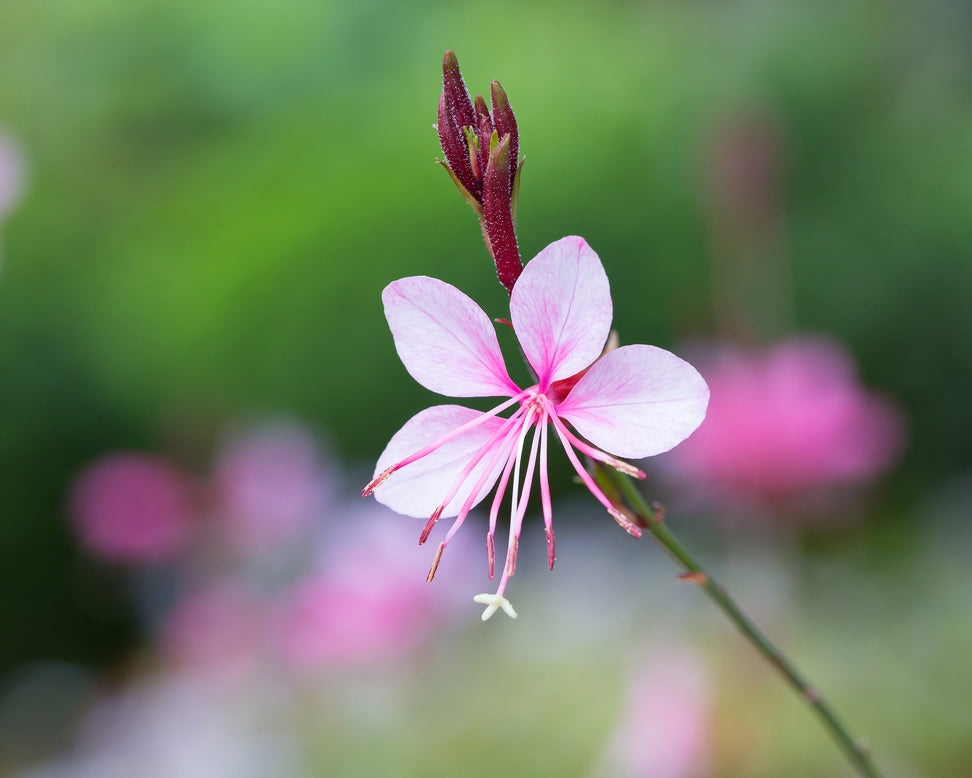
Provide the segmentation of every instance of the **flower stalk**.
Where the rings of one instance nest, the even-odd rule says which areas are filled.
[[[595,478],[620,511],[624,513],[638,526],[648,531],[657,542],[684,570],[681,579],[698,585],[736,627],[783,677],[819,717],[824,727],[863,778],[882,778],[882,774],[874,763],[866,742],[854,737],[829,703],[781,651],[767,637],[743,611],[722,585],[712,578],[679,541],[664,522],[664,508],[658,503],[649,504],[629,477],[615,470],[595,464]]]

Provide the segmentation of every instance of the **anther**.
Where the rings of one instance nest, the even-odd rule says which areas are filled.
[[[512,550],[509,556],[507,567],[507,576],[511,577],[515,574],[517,554],[518,554],[518,545],[519,539],[514,536]]]
[[[624,514],[620,510],[614,509],[609,509],[609,512],[621,527],[627,532],[634,537],[641,537],[642,533],[641,529]]]
[[[370,495],[398,468],[397,464],[387,468],[370,482],[366,486],[361,493],[362,497],[366,497]]]
[[[438,521],[443,511],[444,506],[440,505],[433,512],[430,518],[427,522],[420,536],[419,545],[423,545],[427,540],[432,530]]]
[[[647,479],[647,474],[642,470],[627,462],[613,458],[608,458],[607,463],[620,472],[635,478],[642,480]]]
[[[445,547],[445,542],[441,542],[437,550],[427,577],[427,582],[431,583],[433,580],[443,552]]]
[[[552,570],[554,566],[555,558],[555,539],[552,527],[548,526],[545,528],[546,536],[548,559],[549,569]]]

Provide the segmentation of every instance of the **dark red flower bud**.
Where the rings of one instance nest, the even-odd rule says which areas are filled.
[[[448,50],[443,58],[443,91],[438,102],[437,129],[446,162],[442,163],[461,193],[479,217],[484,238],[495,263],[501,283],[510,292],[522,269],[515,232],[516,204],[519,186],[518,133],[515,118],[506,95],[498,81],[492,81],[491,88],[492,116],[485,100],[478,94],[473,102],[467,90],[454,51]]]
[[[490,155],[484,180],[483,221],[484,230],[500,281],[510,293],[522,270],[522,266],[512,217],[509,187],[511,164],[509,149],[511,137],[508,133],[497,144]]]
[[[469,93],[464,83],[456,56],[452,50],[447,50],[444,55],[443,66],[443,90],[447,97],[449,105],[459,128],[467,126],[476,126],[473,108]]]
[[[477,122],[478,156],[480,170],[484,175],[489,159],[491,139],[494,131],[493,122],[491,118],[485,101],[481,95],[477,95],[474,102],[474,110]]]
[[[465,134],[458,128],[449,109],[447,96],[445,92],[440,96],[437,115],[437,130],[441,146],[450,170],[458,181],[477,201],[481,201],[481,181],[475,177],[471,166],[467,143]]]
[[[511,162],[511,171],[510,184],[512,193],[513,182],[516,174],[519,149],[518,144],[518,132],[514,114],[504,91],[498,81],[494,80],[491,84],[491,98],[493,109],[493,117],[495,124],[495,129],[499,137],[509,134],[510,138],[509,154]]]

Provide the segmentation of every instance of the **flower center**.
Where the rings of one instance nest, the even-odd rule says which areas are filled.
[[[522,409],[525,413],[527,418],[533,417],[535,422],[543,417],[544,403],[544,397],[549,397],[549,390],[547,393],[541,392],[538,385],[534,385],[526,390],[527,396],[521,399],[520,403]],[[529,413],[533,410],[533,414]]]
[[[551,383],[546,394],[550,401],[556,406],[563,401],[571,391],[576,384],[588,371],[591,367],[588,367],[571,376]]]

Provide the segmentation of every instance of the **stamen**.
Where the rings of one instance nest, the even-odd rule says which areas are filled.
[[[439,546],[435,555],[429,572],[427,578],[427,582],[431,583],[433,580],[443,552],[446,544],[443,541]]]
[[[443,505],[439,505],[433,512],[430,518],[426,524],[419,538],[419,546],[423,545],[427,540],[432,530],[438,521],[443,511],[444,507]]]
[[[440,514],[446,505],[450,504],[472,472],[489,451],[493,449],[497,440],[509,432],[521,415],[525,412],[522,406],[508,419],[503,423],[469,461],[451,485],[438,510]],[[479,485],[472,490],[467,500],[475,500],[476,495],[481,488],[493,466],[492,463],[477,481]]]
[[[487,538],[488,547],[492,546],[500,506],[506,490],[516,459],[515,445],[511,450],[490,509],[489,526]],[[492,581],[494,574],[492,559],[488,559],[489,565],[489,577]]]
[[[642,530],[621,511],[616,509],[609,509],[609,512],[619,525],[632,536],[640,538],[642,535]]]
[[[515,464],[519,478],[519,466],[522,456],[522,450],[527,432],[536,412],[532,407],[518,433],[516,451],[511,453],[505,468],[501,485],[491,507],[489,532],[487,538],[487,547],[490,579],[493,575],[493,539],[498,513],[502,498],[502,493],[506,488],[511,471]],[[514,529],[515,521],[511,519],[511,532],[506,563],[496,593],[492,595],[479,595],[477,601],[492,605],[483,614],[483,620],[487,619],[501,606],[511,617],[515,618],[515,612],[502,595],[512,572],[511,567],[515,569],[515,542],[519,535]],[[511,502],[513,511],[517,511],[517,484],[514,484]],[[532,476],[532,466],[530,472]]]
[[[471,509],[473,501],[481,489],[487,478],[502,457],[512,457],[512,451],[519,433],[511,431],[503,442],[499,445],[490,461],[471,491],[469,496],[461,509],[460,513],[446,537],[447,542],[457,530]],[[492,532],[495,527],[495,519],[487,536],[487,553],[489,577],[493,579],[494,560],[493,539]],[[505,478],[500,487],[505,490]]]
[[[500,459],[506,450],[509,439],[515,437],[518,433],[508,435],[508,439],[500,443],[484,470],[480,475],[466,499],[460,511],[441,544],[440,553],[451,540],[463,524],[471,509],[479,493]]]
[[[547,546],[548,563],[549,569],[553,569],[555,558],[555,542],[552,524],[552,511],[549,485],[547,460],[548,454],[548,414],[545,407],[542,417],[539,422],[541,435],[540,442],[540,471],[539,476],[540,480],[541,502],[544,521]]]
[[[531,407],[524,422],[518,443],[518,447],[514,473],[514,481],[511,506],[511,515],[506,568],[503,579],[504,581],[515,573],[518,542],[529,497],[538,448],[539,436],[539,429],[535,431],[522,488],[522,492],[518,495],[520,470],[522,459],[523,448],[526,436],[535,417],[540,414]]]
[[[507,562],[507,577],[512,577],[515,573],[516,565],[516,561],[518,553],[518,538],[514,537],[511,542],[510,550],[509,550]]]
[[[602,462],[625,474],[642,480],[647,477],[644,472],[632,464],[616,458],[584,442],[571,432],[551,408],[549,412],[554,424],[571,443],[578,450],[594,459]]]
[[[625,517],[618,510],[604,494],[584,467],[580,463],[568,440],[561,432],[560,427],[556,422],[556,417],[551,415],[555,422],[554,427],[560,438],[568,458],[583,482],[595,497],[619,523],[623,527],[631,534],[636,537],[641,537],[641,530],[632,523]],[[629,523],[634,531],[628,527]]]
[[[486,421],[527,396],[531,390],[524,390],[490,410],[461,425],[403,460],[387,468],[374,478],[362,491],[362,497],[366,497],[373,493],[388,477],[401,468],[430,454],[439,448],[447,442]]]
[[[507,450],[512,451],[513,442],[519,433],[507,429],[506,439],[497,446],[495,446],[495,452],[481,474],[463,505],[459,515],[464,517],[471,509],[476,496],[482,489],[491,472],[493,471],[500,459],[507,455]],[[450,533],[454,532],[453,528]]]
[[[402,465],[398,464],[390,466],[368,483],[361,493],[361,497],[366,497],[373,493],[384,481],[398,469]]]

